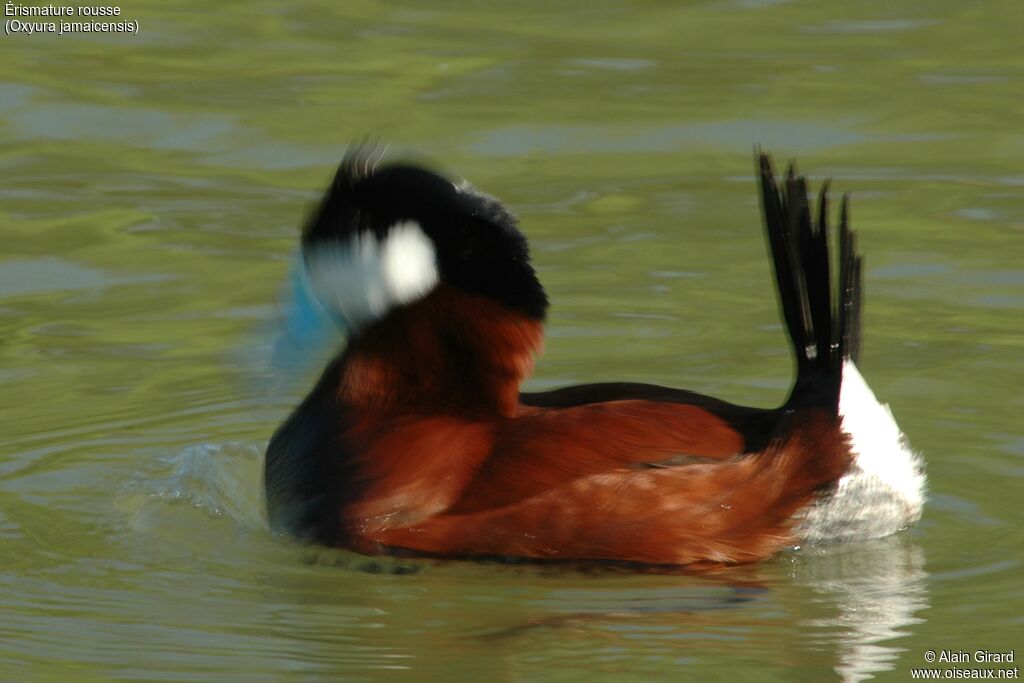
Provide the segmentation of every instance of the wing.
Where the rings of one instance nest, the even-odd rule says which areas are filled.
[[[675,466],[694,461],[715,461],[739,455],[744,449],[744,440],[727,422],[698,406],[648,401],[623,400],[557,409],[529,411],[515,419],[502,422],[497,427],[491,452],[464,489],[462,496],[452,509],[454,514],[500,507],[532,497],[589,476]]]
[[[838,418],[823,411],[807,411],[795,417],[787,429],[787,436],[757,454],[674,467],[637,470],[624,469],[582,477],[508,505],[475,512],[441,514],[409,526],[381,530],[372,540],[390,550],[402,549],[434,555],[470,557],[523,557],[548,560],[605,560],[700,567],[755,561],[769,556],[793,543],[793,515],[845,472],[850,458],[848,445],[838,426]]]

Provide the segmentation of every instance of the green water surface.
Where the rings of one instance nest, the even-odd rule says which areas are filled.
[[[123,18],[139,22],[138,34],[3,35],[0,45],[0,681],[805,681],[908,680],[928,650],[1024,650],[1021,492],[1024,478],[1024,8],[1018,0],[596,2],[170,2],[122,4]],[[816,184],[831,175],[836,191],[850,191],[868,269],[863,372],[927,462],[931,492],[921,524],[884,541],[794,551],[760,565],[709,577],[586,574],[452,563],[377,564],[342,553],[307,549],[269,534],[259,492],[262,451],[270,434],[312,380],[308,374],[282,378],[266,369],[266,351],[299,225],[349,143],[368,135],[390,142],[393,155],[426,159],[504,199],[519,216],[553,305],[534,387],[617,379],[678,385],[746,404],[774,406],[788,389],[791,370],[760,230],[751,156],[755,143],[800,162]]]

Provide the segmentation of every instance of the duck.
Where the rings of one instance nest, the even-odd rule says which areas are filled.
[[[337,329],[337,350],[310,391],[273,434],[264,458],[264,496],[270,529],[303,542],[346,549],[363,555],[680,568],[697,571],[762,561],[790,548],[886,536],[911,526],[922,516],[926,484],[922,457],[911,448],[887,406],[879,402],[859,371],[864,265],[850,224],[848,195],[841,199],[837,230],[829,224],[829,187],[825,182],[812,211],[807,180],[791,163],[784,176],[776,176],[769,154],[755,151],[761,210],[781,315],[795,358],[796,378],[784,403],[773,409],[738,405],[693,391],[633,382],[592,383],[541,391],[523,391],[543,343],[549,299],[532,264],[528,242],[511,212],[496,198],[416,163],[386,161],[377,147],[351,147],[302,231],[293,282],[304,309],[314,304]]]

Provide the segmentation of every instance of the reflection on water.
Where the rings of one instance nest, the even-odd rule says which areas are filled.
[[[610,126],[518,126],[489,131],[470,147],[474,153],[495,156],[523,155],[543,151],[574,154],[601,153],[649,153],[689,147],[726,147],[735,152],[748,153],[755,141],[769,148],[789,149],[794,153],[804,150],[861,143],[868,137],[862,132],[821,123],[803,122],[774,122],[757,120],[677,124],[650,126],[640,122]]]
[[[80,290],[91,291],[96,294],[108,287],[120,285],[160,282],[166,280],[167,276],[151,274],[128,275],[108,273],[98,269],[82,266],[73,262],[51,257],[45,257],[31,260],[7,260],[0,263],[0,299],[66,290]]]
[[[929,601],[923,549],[906,533],[873,541],[819,549],[808,548],[804,551],[808,556],[793,564],[792,575],[797,582],[812,588],[822,602],[835,608],[835,616],[806,620],[805,625],[835,633],[836,660],[835,669],[845,683],[870,679],[874,673],[891,670],[905,648],[900,646],[898,639],[911,633],[909,627],[924,621],[920,613],[929,607]]]

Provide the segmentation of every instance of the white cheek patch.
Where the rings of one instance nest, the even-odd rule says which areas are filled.
[[[371,232],[356,234],[347,242],[327,242],[310,249],[305,254],[305,271],[311,289],[324,307],[350,330],[358,329],[384,316],[392,309],[423,297],[437,285],[439,276],[434,245],[416,221],[405,221],[391,226],[383,238],[379,239]]]
[[[381,249],[381,262],[389,294],[396,303],[403,304],[421,298],[435,286],[439,279],[433,242],[423,232],[418,223],[409,221],[397,224],[390,229]]]

